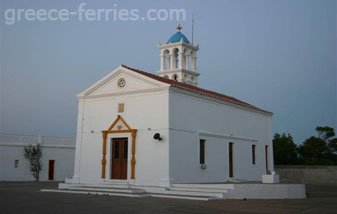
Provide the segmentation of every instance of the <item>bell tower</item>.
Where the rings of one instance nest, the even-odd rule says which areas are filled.
[[[182,28],[180,24],[177,27],[177,32],[173,35],[170,38],[165,44],[158,44],[158,48],[160,49],[160,71],[157,73],[162,77],[170,79],[192,85],[197,87],[198,81],[198,76],[200,75],[196,70],[196,53],[199,49],[199,45],[193,46],[195,45],[191,44],[185,35],[180,32]]]

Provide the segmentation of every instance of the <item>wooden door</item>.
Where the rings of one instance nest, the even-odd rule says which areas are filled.
[[[229,143],[229,177],[233,177],[234,175],[234,171],[233,166],[234,168],[233,163],[233,143]]]
[[[49,160],[48,176],[49,181],[50,180],[54,180],[54,172],[55,164],[55,160]]]
[[[111,146],[111,179],[127,179],[127,175],[128,151],[128,139],[126,138],[112,138],[111,141],[112,141]]]

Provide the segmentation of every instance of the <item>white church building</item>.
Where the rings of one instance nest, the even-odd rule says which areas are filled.
[[[199,45],[194,45],[182,34],[180,24],[175,34],[164,44],[159,43],[160,55],[160,69],[156,75],[121,65],[86,90],[78,95],[79,103],[74,174],[72,179],[67,179],[65,184],[60,184],[60,189],[68,189],[81,185],[87,187],[117,185],[126,186],[130,188],[151,187],[162,188],[162,192],[172,188],[179,189],[170,189],[174,194],[183,195],[177,192],[180,188],[196,187],[192,185],[206,185],[214,183],[218,186],[241,182],[257,182],[261,183],[263,175],[271,176],[271,183],[275,182],[273,156],[271,121],[272,113],[249,104],[233,97],[204,89],[198,87],[198,80],[203,72],[197,72],[196,64]],[[300,195],[293,197],[303,197],[303,186],[284,186],[286,192],[282,197],[289,197],[289,191],[301,191]]]

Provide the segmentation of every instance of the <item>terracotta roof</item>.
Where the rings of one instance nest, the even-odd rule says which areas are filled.
[[[250,104],[237,99],[233,97],[212,91],[204,89],[184,83],[165,78],[146,72],[133,68],[129,67],[125,65],[120,65],[123,67],[130,70],[140,74],[159,81],[165,83],[169,84],[172,86],[190,91],[196,92],[205,95],[217,98],[223,100],[227,101],[247,107],[256,110],[264,112],[269,114],[273,114],[271,112],[258,108]]]

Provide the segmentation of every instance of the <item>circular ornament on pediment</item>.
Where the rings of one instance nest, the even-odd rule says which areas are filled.
[[[126,82],[124,78],[120,78],[117,83],[117,86],[120,88],[124,88],[126,84]]]

